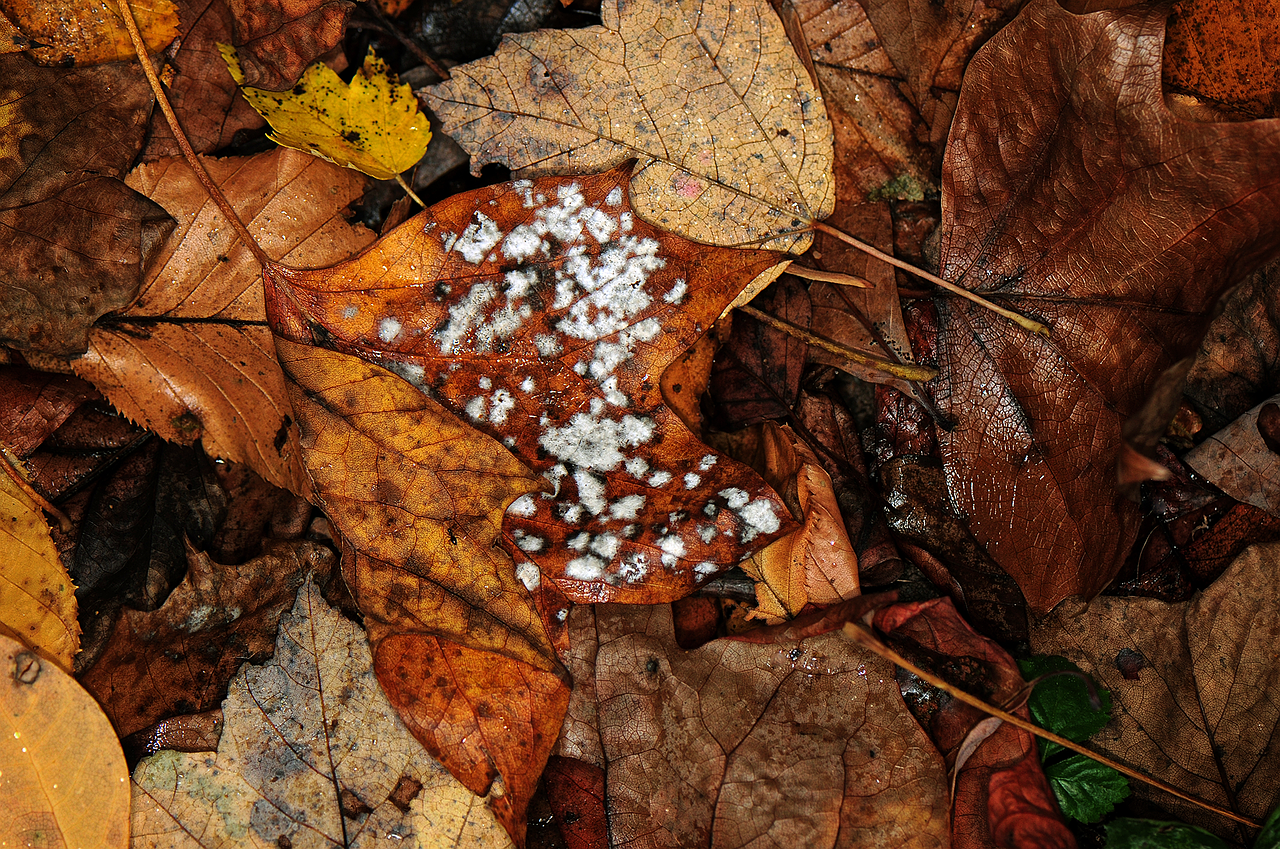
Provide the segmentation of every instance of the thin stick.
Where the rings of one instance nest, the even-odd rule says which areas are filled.
[[[936,369],[909,363],[896,363],[878,358],[820,336],[785,320],[772,316],[752,307],[745,305],[736,308],[756,319],[807,343],[901,379],[911,381],[915,380],[926,381],[934,379],[937,375]]]
[[[815,229],[839,239],[871,256],[921,278],[997,313],[1021,326],[1031,332],[1045,336],[1049,335],[1049,328],[1045,325],[1011,310],[1001,307],[974,293],[879,250],[873,246],[820,221],[814,223]]]
[[[859,288],[874,288],[870,282],[860,277],[841,273],[809,268],[792,263],[787,268],[787,273],[806,279]]]
[[[1190,795],[1170,784],[1142,773],[1108,757],[1097,753],[1069,739],[1039,727],[1024,719],[987,703],[952,685],[943,679],[918,667],[880,640],[865,626],[850,621],[843,627],[843,633],[855,642],[961,701],[1045,740],[1052,742],[1109,767],[1131,778],[1162,790],[1182,800],[1254,829],[1262,827],[1260,823]]]
[[[195,153],[166,96],[141,36],[137,24],[127,0],[119,0],[118,5],[135,50],[153,92],[183,154],[207,193],[226,218],[241,240],[264,268],[275,265],[248,230]]]
[[[425,209],[425,204],[416,194],[410,185],[401,174],[396,174],[396,181],[411,199],[418,204],[419,207]]]
[[[20,461],[12,455],[7,447],[0,447],[0,453],[2,457],[0,464],[13,482],[17,486],[43,511],[57,520],[63,533],[69,533],[73,527],[71,520],[61,511],[36,491],[17,469],[17,465]]]

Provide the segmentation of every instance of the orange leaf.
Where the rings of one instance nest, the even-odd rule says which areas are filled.
[[[756,474],[702,445],[662,401],[658,377],[754,278],[773,272],[784,256],[770,251],[727,249],[699,245],[646,224],[633,215],[627,195],[628,165],[601,175],[521,181],[454,196],[411,220],[352,261],[324,270],[277,269],[268,281],[268,312],[275,333],[297,343],[323,343],[388,366],[447,409],[469,420],[546,478],[546,492],[517,499],[506,512],[503,535],[576,601],[618,600],[652,602],[679,597],[793,527],[785,506]]]

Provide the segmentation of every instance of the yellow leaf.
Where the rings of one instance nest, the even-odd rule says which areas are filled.
[[[332,162],[364,172],[377,179],[392,179],[415,164],[424,154],[431,135],[428,122],[409,86],[394,84],[386,65],[370,51],[363,67],[348,86],[332,69],[320,62],[309,67],[292,91],[278,92],[248,87],[241,88],[246,99],[271,125],[273,132],[269,137],[280,145],[308,152]],[[242,83],[244,78],[233,46],[218,44],[236,83]]]
[[[5,43],[12,43],[15,31],[29,46],[25,52],[35,63],[45,66],[84,66],[120,61],[135,61],[135,51],[115,0],[95,0],[91,2],[57,3],[38,0],[4,0],[0,5],[0,33],[10,36]],[[144,42],[152,53],[158,52],[177,37],[179,20],[177,6],[170,0],[132,0],[130,6],[137,20]]]
[[[20,643],[0,635],[0,812],[0,846],[52,846],[121,849],[129,844],[130,789],[126,764],[119,742],[106,716],[74,679],[53,664],[36,657]]]
[[[74,586],[53,544],[48,527],[39,509],[7,474],[0,474],[0,565],[0,634],[8,634],[68,670],[79,647],[79,628]]]

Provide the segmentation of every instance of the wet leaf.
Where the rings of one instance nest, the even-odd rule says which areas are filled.
[[[133,846],[291,845],[296,847],[329,845],[370,846],[395,834],[403,846],[509,846],[506,835],[487,810],[423,751],[397,717],[373,678],[369,649],[361,631],[326,604],[310,580],[300,590],[293,610],[282,618],[274,659],[264,666],[245,665],[235,677],[223,709],[225,724],[217,755],[163,751],[142,761],[134,771]]]
[[[51,539],[49,527],[39,507],[11,478],[10,474],[0,471],[0,563],[4,564],[0,588],[0,633],[22,642],[30,649],[70,671],[74,657],[80,646],[80,632],[74,586]]]
[[[507,36],[495,55],[454,69],[451,80],[426,89],[425,96],[446,129],[472,156],[472,170],[497,161],[522,174],[600,171],[637,157],[631,188],[632,202],[640,218],[691,239],[724,246],[744,245],[800,252],[810,245],[812,223],[831,214],[834,202],[830,124],[820,97],[767,0],[751,0],[735,6],[721,0],[682,0],[676,4],[646,0],[605,0],[601,8],[602,26]]]
[[[0,778],[0,803],[6,815],[0,819],[0,843],[16,846],[41,845],[85,846],[122,849],[130,844],[128,772],[120,744],[98,705],[66,672],[32,654],[21,644],[0,634]]]
[[[692,243],[636,220],[626,198],[626,168],[599,175],[517,182],[452,197],[406,223],[352,262],[317,271],[281,270],[270,280],[268,298],[277,336],[308,344],[317,341],[385,365],[408,380],[393,390],[404,410],[439,403],[435,417],[450,411],[493,439],[485,451],[507,449],[545,479],[544,492],[515,499],[502,522],[504,537],[575,601],[618,599],[651,602],[680,597],[789,529],[788,511],[757,475],[701,444],[663,402],[658,379],[665,367],[696,340],[743,287],[778,264],[779,253],[715,248]],[[355,378],[336,382],[332,416],[384,403],[377,394],[365,400]],[[482,484],[467,478],[467,499],[457,507],[468,515],[486,515],[499,508]],[[316,464],[335,469],[343,448],[335,443]],[[375,522],[351,538],[361,550],[379,525]],[[384,373],[367,390],[378,392],[395,382]],[[412,402],[402,393],[420,391],[432,399]],[[511,468],[486,459],[472,468]],[[455,550],[440,537],[441,551]]]
[[[88,353],[73,363],[77,373],[93,382],[127,416],[172,441],[189,444],[199,438],[208,454],[246,463],[271,483],[298,493],[306,492],[294,421],[265,320],[259,266],[226,225],[184,162],[166,159],[142,166],[129,176],[130,182],[169,209],[179,224],[160,254],[135,302],[93,329]],[[354,174],[293,152],[275,151],[245,159],[223,159],[206,164],[270,256],[301,265],[323,265],[349,256],[372,239],[372,233],[346,224],[339,212],[359,195],[365,180]]]
[[[1280,673],[1273,662],[1275,634],[1279,626],[1275,594],[1280,582],[1280,546],[1273,544],[1250,547],[1207,589],[1186,603],[1166,603],[1153,599],[1100,597],[1087,605],[1065,602],[1032,632],[1034,650],[1065,655],[1112,692],[1116,719],[1091,740],[1099,749],[1199,797],[1260,820],[1274,804],[1274,774],[1280,767],[1270,731],[1280,717]],[[1133,792],[1236,841],[1245,839],[1237,826],[1135,783]]]
[[[37,0],[5,0],[0,6],[0,10],[33,46],[24,53],[39,65],[63,67],[132,61],[137,55],[114,0],[98,0],[71,5]],[[151,53],[158,53],[178,36],[178,13],[172,0],[133,0],[130,4],[144,42]]]
[[[1124,776],[1112,768],[1079,754],[1076,754],[1045,765],[1045,774],[1049,781],[1059,805],[1064,815],[1084,823],[1096,823],[1112,812],[1117,804],[1130,796],[1129,782]]]
[[[314,154],[326,160],[362,172],[380,180],[392,179],[413,166],[423,155],[432,136],[427,121],[408,85],[394,83],[386,64],[370,50],[363,66],[348,85],[324,63],[312,64],[291,90],[279,93],[251,87],[241,89],[246,99],[271,125],[274,131],[269,137],[280,145]],[[245,78],[233,47],[219,45],[235,81],[242,84]]]
[[[1280,109],[1280,69],[1275,60],[1280,44],[1280,26],[1269,8],[1246,0],[1183,0],[1175,4],[1164,52],[1163,75],[1165,82],[1175,90],[1186,91],[1253,117],[1275,117]]]
[[[1076,16],[1045,0],[1036,0],[981,50],[965,72],[965,85],[950,136],[944,173],[942,275],[1053,328],[1049,338],[1033,336],[987,311],[953,299],[940,300],[938,406],[956,425],[938,432],[951,497],[994,557],[1019,583],[1032,609],[1045,612],[1066,595],[1097,593],[1117,572],[1137,532],[1138,510],[1118,492],[1114,476],[1125,419],[1140,412],[1163,374],[1195,352],[1219,296],[1275,251],[1280,200],[1280,122],[1196,123],[1176,119],[1165,107],[1158,70],[1163,23],[1160,12],[1136,9]],[[1154,440],[1168,419],[1148,409]],[[1160,216],[1149,215],[1152,197],[1160,197]]]
[[[687,653],[675,645],[669,606],[601,605],[574,608],[570,617],[576,661],[569,661],[582,695],[576,693],[561,745],[562,753],[604,767],[611,845],[704,847],[762,842],[798,846],[943,846],[947,844],[946,784],[941,762],[901,702],[891,668],[830,629],[868,607],[860,600],[834,608],[824,619],[804,618],[791,627],[753,631],[751,641],[717,640]]]

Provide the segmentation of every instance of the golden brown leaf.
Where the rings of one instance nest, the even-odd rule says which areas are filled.
[[[1163,73],[1165,82],[1175,89],[1189,92],[1252,117],[1276,117],[1280,112],[1280,19],[1273,4],[1255,0],[1182,0],[1174,5],[1164,49]]]
[[[115,0],[90,0],[69,4],[48,0],[3,0],[0,4],[0,12],[12,22],[33,45],[24,52],[39,65],[66,67],[134,60],[136,53]],[[158,53],[178,35],[178,13],[172,0],[131,0],[130,5],[149,53]]]
[[[23,645],[0,634],[0,811],[0,845],[123,848],[130,844],[128,772],[118,739],[98,705],[66,672],[32,654]]]
[[[157,258],[135,303],[92,330],[89,352],[73,364],[78,374],[93,382],[123,413],[169,440],[189,444],[199,437],[207,453],[247,464],[273,484],[305,494],[305,479],[296,443],[296,430],[265,318],[259,265],[224,222],[182,160],[163,160],[136,168],[128,181],[167,208],[180,223]],[[270,256],[298,265],[322,265],[347,257],[374,238],[368,231],[348,225],[338,213],[361,193],[365,179],[359,175],[296,152],[278,150],[245,159],[227,159],[207,162],[212,174]]]
[[[828,217],[833,207],[831,128],[821,99],[767,0],[728,3],[723,0],[605,0],[601,8],[602,26],[508,36],[495,55],[454,69],[451,80],[425,90],[428,101],[448,132],[471,154],[473,171],[497,161],[523,174],[600,171],[637,157],[630,193],[637,212],[645,221],[695,240],[723,246],[749,246],[801,252],[810,244],[813,221]]]

